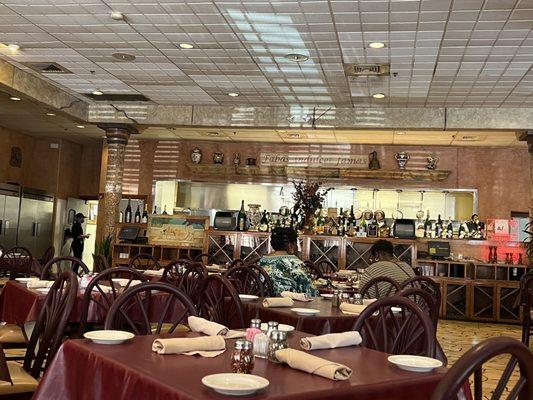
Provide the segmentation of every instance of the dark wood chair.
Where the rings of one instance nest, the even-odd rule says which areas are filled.
[[[224,275],[233,285],[236,290],[238,294],[244,294],[255,295],[260,297],[264,296],[263,284],[258,274],[252,268],[244,266],[237,266],[228,270]]]
[[[183,272],[180,275],[179,280],[171,282],[171,283],[186,294],[194,303],[198,310],[200,309],[200,301],[201,293],[204,282],[208,276],[208,272],[205,266],[199,262],[194,262],[189,265],[184,266]],[[163,273],[163,281],[168,281],[170,279],[168,274]]]
[[[389,277],[382,276],[374,278],[369,281],[361,288],[360,293],[363,298],[376,298],[378,299],[396,294],[400,289],[400,288],[397,282]]]
[[[65,271],[59,276],[50,289],[45,299],[45,303],[41,310],[29,341],[22,365],[16,361],[6,361],[13,385],[2,385],[0,389],[0,398],[10,399],[23,398],[30,398],[38,385],[38,380],[51,362],[64,339],[64,334],[67,323],[75,303],[78,290],[78,283],[76,275],[71,271]]]
[[[239,266],[244,266],[245,264],[245,262],[241,259],[235,259],[229,264],[228,269],[228,270],[234,267]]]
[[[530,342],[530,338],[533,334],[533,274],[523,280],[521,287],[519,296],[521,297],[522,308],[523,312],[522,327],[522,341],[525,345],[529,347]]]
[[[100,315],[106,315],[114,302],[123,292],[129,288],[134,280],[144,282],[148,280],[146,276],[140,272],[128,267],[119,267],[115,268],[110,268],[101,272],[92,278],[85,290],[81,303],[81,309],[78,336],[82,337],[83,333],[87,332],[88,315],[90,307]],[[120,285],[114,280],[118,278],[128,280]]]
[[[432,279],[428,277],[424,276],[416,276],[406,280],[399,285],[401,290],[408,288],[418,288],[423,290],[429,293],[433,298],[437,306],[437,310],[440,310],[441,304],[441,297],[440,284]]]
[[[187,295],[177,288],[167,283],[161,282],[146,282],[141,284],[131,287],[115,300],[108,312],[105,323],[105,329],[114,329],[130,331],[138,335],[144,335],[166,333],[172,333],[184,326],[189,316],[196,316],[197,312],[193,303]]]
[[[229,328],[236,329],[240,329],[245,328],[244,316],[241,302],[237,292],[229,280],[221,275],[215,274],[211,274],[205,280],[202,289],[200,301],[201,313],[202,317],[221,324]]]
[[[409,299],[415,303],[419,306],[421,310],[425,312],[431,320],[436,331],[439,317],[439,311],[435,302],[435,300],[430,293],[422,289],[418,288],[409,287],[400,291],[398,295]]]
[[[522,343],[514,339],[506,337],[493,337],[479,343],[466,352],[448,371],[438,384],[430,400],[456,400],[460,398],[459,393],[469,381],[469,377],[473,376],[473,400],[489,399],[494,400],[502,399],[515,400],[533,400],[533,353]],[[493,358],[503,356],[511,356],[503,372],[491,367],[491,374],[500,376],[494,392],[483,394],[483,384],[485,380],[483,376],[484,364]],[[516,382],[510,382],[511,375],[517,368],[519,372],[519,377]]]
[[[0,272],[3,276],[7,276],[11,279],[14,279],[18,277],[30,277],[34,258],[30,251],[24,247],[17,246],[4,251],[0,257]]]
[[[73,271],[78,277],[89,274],[90,272],[87,266],[80,260],[74,257],[65,256],[63,257],[58,257],[54,258],[47,263],[43,269],[40,279],[45,280],[50,280],[55,279],[63,272],[69,270]]]
[[[172,284],[176,287],[178,285],[184,272],[186,266],[189,266],[193,264],[193,261],[189,259],[176,259],[178,260],[171,261],[164,269],[161,281]]]
[[[157,270],[162,269],[158,261],[155,257],[150,254],[141,253],[134,256],[129,263],[129,267],[139,270]]]
[[[274,285],[271,278],[270,277],[266,271],[260,266],[256,264],[251,264],[247,266],[249,267],[248,268],[252,269],[258,274],[261,281],[263,285],[263,292],[265,297],[270,297],[274,296]]]
[[[206,253],[202,253],[194,258],[195,263],[196,262],[200,262],[205,266],[214,264],[216,261],[215,257],[211,255]]]
[[[107,259],[104,255],[100,254],[92,254],[93,260],[93,273],[100,273],[110,268],[110,266]]]
[[[314,262],[310,260],[306,260],[303,262],[305,267],[307,268],[309,273],[313,276],[317,278],[323,278],[322,272]]]
[[[331,262],[327,260],[322,260],[315,264],[316,265],[321,274],[322,277],[327,276],[333,276],[338,270],[337,266],[335,265]]]
[[[40,276],[42,272],[42,271],[48,262],[54,257],[55,253],[55,247],[51,246],[50,246],[45,251],[43,255],[40,259],[33,263],[32,274],[35,274],[36,276]]]
[[[363,340],[362,346],[390,354],[408,354],[435,357],[436,341],[435,329],[430,319],[420,308],[417,304],[406,298],[398,296],[388,296],[380,299],[368,305],[358,317],[352,329],[359,332]],[[393,307],[399,311],[394,312]]]

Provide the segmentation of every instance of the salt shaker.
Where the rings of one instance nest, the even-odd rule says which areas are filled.
[[[340,298],[340,303],[339,305],[343,303],[349,303],[349,297],[350,297],[348,293],[342,293],[341,297]]]
[[[340,305],[340,291],[337,290],[333,292],[333,296],[331,302],[332,300],[332,307],[339,307]]]
[[[277,350],[288,348],[287,332],[282,331],[274,330],[270,332],[269,340],[268,353],[268,360],[274,362],[278,363],[280,362],[277,358],[275,354]]]
[[[357,293],[355,293],[354,296],[354,304],[361,305],[363,305],[363,300],[361,294]]]
[[[257,334],[261,333],[261,320],[259,319],[252,319],[251,322],[250,326],[246,331],[246,339],[253,342],[254,338]]]
[[[269,340],[266,334],[262,333],[259,333],[254,336],[253,341],[253,353],[255,357],[263,358],[267,358]]]
[[[254,367],[253,345],[250,341],[242,339],[238,339],[235,343],[234,349],[231,360],[231,367],[233,373],[242,373],[247,374],[251,373]]]
[[[266,325],[268,326],[267,329],[266,334],[269,339],[270,337],[270,333],[274,330],[278,330],[279,323],[275,321],[271,321]]]

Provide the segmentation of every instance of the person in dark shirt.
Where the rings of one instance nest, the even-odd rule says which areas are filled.
[[[73,256],[78,259],[82,261],[82,257],[84,248],[84,240],[90,236],[83,233],[82,223],[86,217],[81,213],[77,213],[75,216],[75,220],[72,226],[71,230],[71,234],[73,239],[71,249],[72,247]]]

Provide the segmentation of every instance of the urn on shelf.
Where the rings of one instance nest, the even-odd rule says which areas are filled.
[[[202,158],[202,154],[201,150],[197,147],[195,147],[191,152],[191,160],[193,164],[200,164]]]
[[[213,155],[213,160],[214,164],[223,164],[224,158],[224,154],[221,152],[214,152]]]
[[[432,155],[427,156],[426,161],[426,168],[429,170],[435,170],[437,167],[438,157],[432,154]]]
[[[376,151],[372,151],[369,155],[369,169],[372,170],[378,170],[382,167],[380,167],[380,163],[378,159],[377,153]]]
[[[240,165],[241,163],[241,158],[240,153],[234,153],[233,158],[233,163],[236,167]]]
[[[395,159],[396,159],[398,166],[400,170],[405,170],[406,165],[410,157],[408,153],[404,151],[400,151],[402,152],[397,152],[395,155]]]

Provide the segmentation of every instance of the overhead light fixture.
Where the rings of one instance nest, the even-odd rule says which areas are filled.
[[[21,101],[21,98],[15,96],[11,96],[10,99],[10,100],[15,101]]]
[[[219,136],[219,132],[213,131],[209,132],[207,132],[207,136],[214,137],[215,137]]]
[[[404,131],[397,131],[396,134],[399,135],[404,135],[407,133]]]
[[[84,129],[86,127],[83,125],[77,125],[76,127],[80,129]]]
[[[126,61],[124,62],[134,61],[136,58],[136,56],[128,53],[117,52],[112,54],[112,57],[120,61]]]
[[[190,49],[194,48],[194,45],[193,45],[189,43],[179,43],[179,47],[183,49]]]
[[[238,97],[239,95],[240,94],[235,92],[232,92],[228,93],[228,96],[233,97]]]
[[[475,141],[479,140],[479,136],[475,135],[465,135],[460,138],[461,141]]]
[[[370,48],[376,49],[380,49],[385,47],[385,44],[381,42],[371,42],[369,45]]]
[[[56,114],[52,112],[47,112],[46,115],[49,116],[56,116]]]
[[[112,11],[110,15],[113,20],[122,21],[126,18],[125,17],[123,13],[119,11]]]
[[[290,61],[295,62],[304,62],[308,60],[309,58],[309,56],[304,54],[294,53],[290,53],[285,55],[285,58]]]
[[[298,139],[300,138],[300,134],[298,133],[291,133],[286,136],[289,138],[294,139]]]
[[[8,49],[9,49],[14,52],[18,51],[20,48],[20,46],[16,44],[9,44],[7,45]]]
[[[376,99],[381,99],[385,98],[385,94],[381,93],[376,93],[372,94],[372,97]]]
[[[96,89],[91,92],[91,93],[96,96],[100,96],[104,94],[103,92],[97,89]]]

